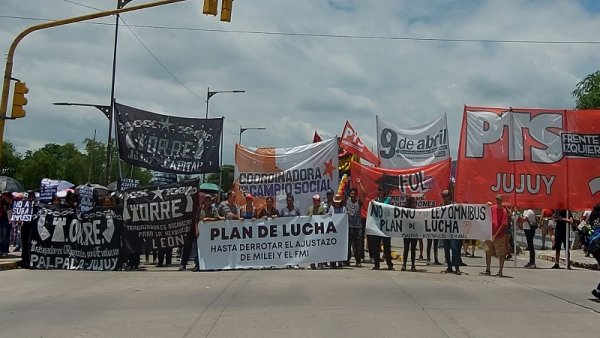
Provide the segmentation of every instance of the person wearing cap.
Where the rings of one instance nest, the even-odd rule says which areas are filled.
[[[370,252],[369,253],[371,257],[374,261],[374,265],[372,270],[380,270],[380,257],[381,245],[383,245],[384,255],[387,265],[387,270],[394,270],[391,253],[391,237],[387,237],[374,235],[368,235],[369,248]],[[379,185],[377,192],[377,197],[373,200],[380,203],[389,204],[391,203],[391,198],[388,189],[383,185]]]
[[[342,203],[343,202],[343,198],[341,194],[337,194],[333,197],[332,202],[333,203],[330,207],[328,212],[326,212],[330,215],[347,213],[347,211],[345,207]],[[338,262],[330,262],[330,267],[331,269],[342,268],[342,267],[344,263],[345,262],[342,261]],[[350,258],[348,255],[347,260],[347,262]]]
[[[248,219],[255,220],[257,215],[257,213],[256,209],[253,204],[254,198],[251,194],[249,194],[249,193],[245,195],[245,200],[246,204],[242,207],[240,211],[240,215],[242,219]]]
[[[447,266],[447,269],[441,272],[448,273],[455,273],[459,276],[461,274],[460,269],[460,264],[461,260],[460,251],[461,247],[460,244],[460,240],[456,239],[443,239],[444,253]],[[449,205],[453,203],[452,198],[448,190],[444,190],[441,194],[443,201],[443,205]]]
[[[325,208],[325,212],[328,213],[334,202],[333,199],[334,201],[335,191],[334,193],[333,189],[328,189],[326,192],[326,199],[324,203],[323,204]]]
[[[235,192],[230,190],[227,194],[227,199],[221,202],[218,208],[218,215],[221,220],[237,220],[241,219],[239,209],[235,202],[236,198]]]
[[[491,206],[492,222],[492,239],[485,241],[486,253],[486,270],[479,274],[484,275],[491,275],[490,265],[491,267],[491,257],[494,256],[498,257],[499,261],[499,269],[496,276],[503,277],[503,270],[506,253],[506,242],[507,238],[506,234],[506,230],[508,226],[508,210],[502,205],[503,201],[503,195],[496,195],[496,205]]]
[[[322,203],[321,205],[321,200],[320,195],[316,194],[312,196],[312,202],[313,202],[312,206],[308,208],[307,214],[308,216],[319,215],[325,215],[326,213],[325,208]],[[323,263],[317,263],[319,264],[311,263],[310,265],[312,270],[313,269],[321,269],[323,265]]]

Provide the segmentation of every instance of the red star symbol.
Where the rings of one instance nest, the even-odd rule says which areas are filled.
[[[325,168],[324,175],[329,175],[331,180],[332,178],[333,180],[333,173],[335,169],[332,162],[334,161],[330,159],[330,160],[325,162]]]

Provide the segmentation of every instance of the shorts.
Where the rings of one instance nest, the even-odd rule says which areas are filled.
[[[555,233],[555,246],[556,250],[560,250],[564,245],[566,248],[566,230],[558,229],[557,229]]]
[[[508,237],[507,236],[503,236],[493,241],[489,240],[485,241],[484,246],[485,244],[485,250],[486,254],[488,254],[492,256],[503,257],[506,255],[506,242]]]

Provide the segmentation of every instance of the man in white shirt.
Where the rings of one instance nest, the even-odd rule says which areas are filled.
[[[535,233],[535,231],[539,226],[539,220],[535,213],[533,209],[526,209],[523,214],[520,220],[520,226],[523,230],[525,234],[529,253],[529,262],[525,266],[525,268],[536,268],[535,259],[535,250],[533,241]]]

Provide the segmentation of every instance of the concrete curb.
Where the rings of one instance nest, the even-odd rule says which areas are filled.
[[[572,259],[571,264],[571,266],[585,269],[594,270],[600,270],[598,264],[574,261]],[[537,258],[548,261],[555,262],[556,262],[556,259],[554,255],[542,254],[538,254]],[[560,258],[560,264],[566,265],[566,259],[564,258]]]
[[[11,260],[4,260],[0,261],[0,271],[5,270],[9,270],[18,268],[19,264],[20,266],[21,260],[19,259],[13,259]]]

